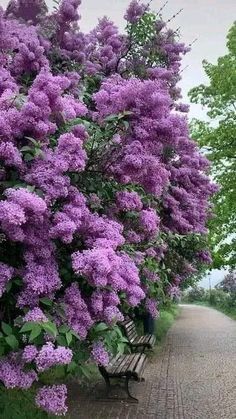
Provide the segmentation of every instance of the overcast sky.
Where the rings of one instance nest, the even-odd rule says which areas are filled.
[[[236,19],[236,0],[170,0],[162,12],[164,20],[168,20],[173,15],[183,8],[183,10],[169,25],[174,29],[180,27],[182,36],[181,40],[187,44],[191,44],[196,37],[198,41],[192,46],[192,51],[185,56],[183,64],[183,68],[188,66],[182,73],[183,78],[181,84],[184,99],[187,101],[187,92],[193,87],[203,82],[207,81],[202,68],[202,60],[205,59],[213,63],[216,62],[217,58],[226,52],[226,36],[230,27]],[[123,18],[124,13],[131,0],[85,0],[82,2],[81,13],[82,17],[81,24],[81,29],[87,32],[95,26],[98,18],[107,15],[118,25],[121,30],[124,28],[125,22]],[[190,116],[205,118],[205,112],[199,105],[191,105],[191,111]],[[213,271],[211,274],[211,281],[213,286],[223,278],[225,272],[219,271]],[[154,11],[158,11],[166,1],[153,0],[151,6]],[[0,5],[4,7],[8,4],[8,0],[0,0]],[[53,0],[47,0],[46,2],[50,9],[53,5]],[[208,287],[208,277],[203,282],[204,286]]]

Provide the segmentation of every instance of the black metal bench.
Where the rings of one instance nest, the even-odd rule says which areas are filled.
[[[136,327],[134,321],[129,318],[120,324],[123,329],[126,336],[128,340],[128,343],[131,348],[132,352],[133,351],[141,347],[143,351],[146,349],[152,349],[154,346],[156,341],[156,337],[155,336],[150,334],[141,336],[138,336],[136,329]]]
[[[139,401],[130,394],[129,387],[129,380],[133,379],[136,381],[144,381],[142,374],[147,360],[147,356],[142,353],[135,353],[137,354],[118,355],[112,359],[107,367],[100,366],[99,369],[105,381],[107,390],[107,398],[111,399],[110,395],[111,393],[111,378],[116,378],[125,379],[125,387],[124,387],[130,401],[137,402]]]

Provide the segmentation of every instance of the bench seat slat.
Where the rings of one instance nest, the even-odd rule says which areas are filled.
[[[107,368],[107,371],[110,373],[112,373],[119,367],[123,360],[121,356],[120,358],[119,354],[117,358],[115,361],[116,362],[110,363],[109,364]]]
[[[141,354],[141,357],[139,359],[137,364],[135,368],[135,373],[137,374],[137,378],[141,378],[141,373],[143,370],[146,363],[147,358],[145,354]]]
[[[122,355],[116,360],[115,364],[109,364],[106,368],[106,370],[109,376],[113,376],[117,375],[124,376],[128,374],[134,375],[136,379],[137,378],[142,365],[146,359],[146,355],[141,353],[133,353],[135,354]]]
[[[128,336],[128,338],[130,341],[131,342],[135,341],[138,337],[137,333],[135,332],[130,336]]]
[[[155,342],[155,340],[156,340],[154,335],[146,335],[139,337],[132,342],[132,344],[137,345],[147,344],[151,346],[153,346]]]
[[[131,372],[135,373],[136,376],[136,367],[139,361],[141,354],[136,354],[135,358],[132,361],[129,367],[129,372],[130,372],[133,373]]]
[[[127,356],[123,355],[123,361],[120,365],[115,371],[115,373],[127,372],[126,371],[128,370],[131,363],[136,354],[131,354],[131,356]],[[134,355],[134,356],[132,356],[133,355]]]
[[[137,335],[136,328],[135,327],[131,329],[126,330],[128,329],[125,329],[126,334],[129,335],[133,335],[131,334],[136,333]]]
[[[126,328],[128,328],[134,324],[135,323],[131,320],[127,320],[123,322],[122,321],[122,325]]]
[[[106,368],[109,373],[114,374],[119,373],[120,371],[125,369],[128,362],[130,363],[131,361],[130,357],[128,357],[125,355],[119,355],[117,360],[116,361],[111,367],[110,363],[107,368]]]

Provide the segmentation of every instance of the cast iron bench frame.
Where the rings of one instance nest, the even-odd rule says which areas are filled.
[[[117,355],[116,357],[112,358],[107,367],[99,366],[99,370],[104,379],[106,384],[107,394],[108,399],[111,399],[110,395],[111,391],[111,379],[114,378],[125,379],[125,384],[124,388],[127,394],[129,400],[137,403],[138,399],[134,397],[130,394],[129,387],[129,382],[132,378],[136,381],[145,381],[142,375],[147,359],[146,354],[142,353],[132,353],[134,354]]]

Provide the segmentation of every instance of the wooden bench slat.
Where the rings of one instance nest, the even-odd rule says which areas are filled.
[[[125,332],[128,334],[130,334],[134,332],[137,333],[136,330],[135,326],[133,326],[133,327],[128,329],[126,328],[125,327]]]
[[[137,364],[135,368],[135,371],[137,375],[137,377],[141,378],[143,378],[138,376],[140,376],[142,371],[143,371],[146,361],[147,358],[145,354],[141,354],[141,357],[139,359]]]
[[[136,329],[134,328],[131,330],[125,330],[125,331],[127,335],[132,335],[133,333],[137,334]]]
[[[109,371],[109,373],[113,373],[119,366],[122,362],[123,358],[122,357],[118,355],[116,361],[113,363],[111,364],[110,362],[107,368],[107,371]]]
[[[129,328],[128,327],[133,325],[134,322],[131,320],[127,320],[121,323],[125,328]]]
[[[131,362],[130,355],[129,356],[125,355],[120,355],[118,360],[117,361],[113,366],[114,367],[110,368],[108,366],[110,374],[115,374],[119,373],[125,369],[127,369],[127,363],[129,363]]]
[[[119,358],[119,354],[117,354],[117,355],[110,359],[109,364],[110,366],[111,364],[111,366],[115,364],[115,363]]]
[[[128,337],[130,341],[131,342],[132,342],[136,339],[137,339],[138,336],[136,332],[135,331],[132,335],[128,336]]]
[[[135,356],[135,354],[133,354],[126,356],[124,354],[124,359],[122,364],[120,364],[120,365],[115,372],[116,373],[127,372],[132,361]]]
[[[135,328],[135,324],[132,320],[131,322],[128,323],[130,324],[125,324],[124,326],[127,330]]]
[[[140,353],[136,354],[134,355],[136,355],[132,361],[129,367],[129,371],[132,373],[133,371],[136,375],[136,365],[138,364],[140,357],[143,354],[138,354]]]

